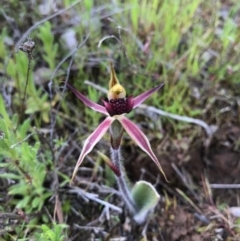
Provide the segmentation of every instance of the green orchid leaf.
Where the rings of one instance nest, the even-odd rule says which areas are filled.
[[[138,223],[140,224],[146,221],[148,215],[154,208],[158,202],[160,197],[156,190],[151,183],[144,181],[138,181],[133,187],[131,194],[137,208],[137,212],[134,216],[134,220]]]

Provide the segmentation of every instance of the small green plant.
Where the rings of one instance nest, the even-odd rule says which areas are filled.
[[[49,67],[52,71],[55,69],[57,57],[58,49],[58,44],[54,43],[54,36],[51,30],[51,23],[48,21],[46,21],[39,29],[39,34],[38,36],[41,40],[43,44],[43,49],[44,51],[43,58],[49,66]]]
[[[12,180],[12,184],[9,188],[8,195],[12,196],[13,198],[12,202],[14,203],[16,208],[20,208],[27,214],[32,212],[41,210],[47,198],[51,197],[52,192],[44,188],[43,184],[47,174],[47,166],[52,163],[47,159],[42,159],[39,155],[40,142],[36,140],[35,144],[31,145],[27,141],[34,133],[30,126],[30,120],[28,119],[24,121],[21,125],[19,125],[17,130],[15,130],[17,123],[17,118],[16,114],[11,120],[4,106],[4,101],[0,95],[0,112],[2,116],[0,119],[0,129],[3,137],[0,140],[0,167],[6,170],[1,174],[1,178]],[[32,135],[28,134],[31,129]]]
[[[4,67],[3,65],[5,60],[6,60],[5,56],[7,56],[7,52],[6,48],[4,44],[4,41],[7,36],[7,28],[4,27],[1,31],[0,36],[0,59],[4,61],[0,61],[0,69],[3,69]]]
[[[41,228],[40,232],[36,233],[35,234],[35,241],[62,241],[64,240],[64,236],[63,234],[64,228],[68,227],[66,225],[53,223],[52,227],[48,227],[47,225],[42,225]]]

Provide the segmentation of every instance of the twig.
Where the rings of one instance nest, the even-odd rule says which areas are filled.
[[[92,82],[88,80],[86,80],[85,79],[84,84],[86,84],[92,87],[97,90],[98,90],[103,93],[106,94],[108,93],[107,89],[96,84],[95,84]]]
[[[199,208],[186,194],[181,190],[177,188],[176,187],[176,191],[190,204],[198,213],[202,214],[202,212]]]
[[[209,182],[207,176],[204,174],[200,175],[202,176],[202,184],[204,192],[206,196],[206,198],[210,205],[214,206],[214,203],[212,195],[212,190],[209,184]]]
[[[110,36],[106,36],[101,39],[98,44],[98,48],[100,48],[102,43],[106,40],[110,38],[112,38],[116,39],[119,44],[121,45],[121,42],[116,36],[112,35],[108,35]]]
[[[19,45],[19,49],[27,54],[28,59],[28,63],[26,79],[23,96],[22,103],[20,110],[18,121],[15,129],[16,131],[24,114],[25,104],[27,94],[27,90],[29,79],[30,72],[32,59],[33,59],[32,54],[32,53],[35,47],[35,42],[30,38],[28,38],[26,42],[24,42],[20,47]]]
[[[63,213],[62,206],[59,196],[58,191],[56,188],[55,194],[55,198],[54,213],[54,219],[55,223],[57,219],[58,223],[64,223],[64,218]]]
[[[30,134],[25,138],[21,141],[14,144],[9,147],[12,148],[13,148],[18,145],[23,143],[24,142],[29,138],[35,134],[37,134],[37,132],[34,132]]]
[[[102,213],[99,218],[100,221],[103,221],[103,216],[106,216],[106,219],[109,220],[110,220],[110,215],[109,208],[110,207],[106,206],[105,207],[102,212]]]
[[[86,192],[83,190],[79,188],[76,187],[69,191],[71,193],[75,193],[79,195],[81,197],[83,197],[96,202],[100,204],[105,206],[106,207],[111,208],[113,210],[118,211],[116,212],[122,213],[122,209],[114,205],[100,199],[99,199],[97,194],[93,194],[93,193]]]
[[[0,219],[9,219],[7,218],[12,219],[23,219],[23,217],[21,215],[13,213],[0,213]]]
[[[98,231],[102,231],[105,229],[102,227],[96,227],[86,226],[82,226],[75,224],[74,225],[75,227],[81,230],[91,230]]]
[[[210,222],[210,221],[204,214],[200,214],[196,212],[193,214],[194,216],[195,217],[202,222],[206,224],[209,224]]]
[[[172,168],[173,168],[179,177],[180,179],[183,183],[188,189],[195,198],[197,200],[198,200],[198,196],[190,186],[188,182],[187,181],[186,177],[178,168],[174,163],[171,163]]]
[[[149,218],[144,226],[143,231],[142,229],[142,234],[144,241],[147,241],[147,232],[149,224],[150,218]]]
[[[31,62],[32,58],[28,55],[28,64],[27,73],[25,86],[24,90],[24,94],[22,102],[22,112],[24,111],[24,107],[26,99],[27,86],[28,86],[29,79],[29,75],[31,66]]]
[[[209,184],[211,188],[218,189],[240,189],[240,184]]]
[[[148,112],[152,112],[158,114],[162,116],[164,116],[180,121],[184,121],[184,122],[196,124],[204,128],[209,137],[210,136],[214,135],[213,134],[216,130],[216,126],[210,126],[205,122],[199,119],[197,119],[185,116],[181,116],[176,114],[174,114],[167,112],[164,111],[156,108],[152,106],[148,106],[144,104],[140,105],[139,107],[142,109]]]

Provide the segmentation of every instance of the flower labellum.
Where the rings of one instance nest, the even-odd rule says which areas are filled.
[[[111,101],[104,101],[103,99],[103,103],[106,109],[110,116],[119,115],[126,113],[128,113],[132,111],[134,102],[132,101],[134,101],[132,96],[131,96],[127,98],[113,99],[109,100]]]

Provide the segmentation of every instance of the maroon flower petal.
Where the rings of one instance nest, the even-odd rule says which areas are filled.
[[[120,116],[116,117],[120,122],[125,130],[130,136],[137,144],[142,150],[148,154],[158,167],[161,172],[164,176],[166,180],[167,180],[166,176],[157,158],[153,152],[150,145],[149,141],[143,132],[139,129],[137,125],[132,122],[127,118],[124,116]]]
[[[154,93],[160,89],[164,84],[163,82],[162,84],[158,85],[158,86],[147,91],[141,94],[134,98],[134,104],[133,108],[136,108],[137,107],[142,103],[149,97]]]
[[[102,106],[90,100],[82,94],[69,84],[67,82],[67,85],[72,92],[87,106],[98,112],[99,112],[105,115],[108,115],[108,113],[104,106]]]
[[[77,172],[78,168],[81,164],[84,158],[93,148],[106,132],[109,128],[112,123],[115,119],[110,117],[107,117],[96,129],[90,136],[86,139],[82,149],[82,151],[80,155],[74,170],[71,181],[72,182]]]

